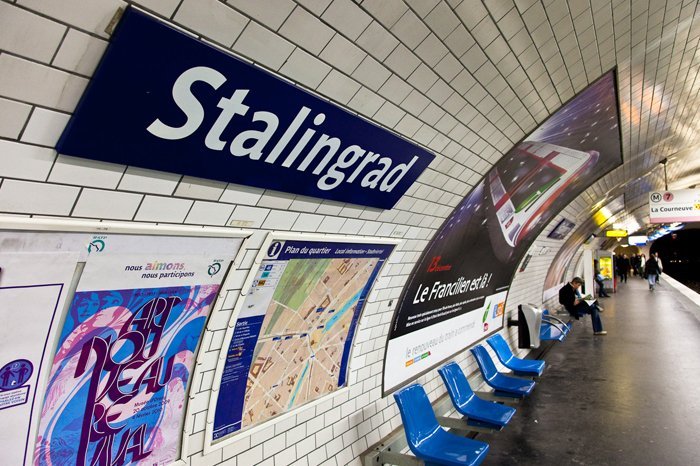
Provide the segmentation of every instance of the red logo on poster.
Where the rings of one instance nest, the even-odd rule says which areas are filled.
[[[663,200],[667,202],[668,202],[672,201],[674,197],[672,193],[670,192],[665,192],[663,195]]]
[[[451,270],[452,266],[450,265],[442,265],[440,264],[441,256],[434,256],[431,260],[427,270],[429,272],[436,272],[447,271]]]

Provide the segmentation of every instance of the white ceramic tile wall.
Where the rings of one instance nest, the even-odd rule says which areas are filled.
[[[543,277],[562,242],[545,237],[560,217],[576,218],[600,200],[625,192],[628,212],[642,206],[649,186],[660,186],[658,159],[676,154],[668,167],[674,181],[698,169],[700,157],[679,150],[699,145],[700,129],[698,118],[700,13],[694,0],[650,1],[506,0],[479,2],[471,0],[270,0],[266,2],[246,0],[0,0],[0,215],[31,215],[233,226],[256,229],[242,270],[235,273],[239,286],[267,229],[398,237],[404,241],[373,290],[359,328],[350,373],[350,389],[252,435],[241,434],[239,441],[210,455],[202,456],[205,411],[228,312],[209,322],[216,335],[202,345],[207,358],[192,380],[193,424],[190,465],[359,465],[358,455],[401,424],[393,400],[380,396],[382,362],[387,332],[397,298],[417,258],[445,217],[500,156],[558,107],[612,66],[618,66],[625,165],[598,181],[554,219],[530,250],[534,255],[524,273],[516,273],[507,304],[508,314],[521,302],[541,302]],[[394,208],[386,211],[140,169],[58,156],[52,148],[96,66],[109,38],[106,28],[118,7],[134,3],[210,42],[232,50],[236,54],[434,151],[438,157]],[[444,392],[434,371],[421,378],[432,400]],[[476,367],[464,353],[456,358],[469,372]],[[224,308],[231,311],[238,289],[229,290]]]

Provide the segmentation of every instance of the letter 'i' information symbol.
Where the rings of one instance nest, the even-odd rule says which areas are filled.
[[[282,246],[281,242],[277,241],[272,243],[268,249],[268,256],[270,257],[274,257],[278,255],[282,247]]]

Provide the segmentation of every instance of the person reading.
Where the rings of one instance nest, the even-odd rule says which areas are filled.
[[[585,298],[581,296],[580,291],[583,281],[580,277],[574,277],[571,281],[562,287],[559,291],[559,303],[562,304],[571,316],[577,319],[583,314],[590,314],[594,333],[594,335],[606,335],[607,333],[603,328],[603,324],[600,315],[600,309],[596,301],[589,296]]]

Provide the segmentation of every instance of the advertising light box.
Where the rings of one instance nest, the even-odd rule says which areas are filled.
[[[683,190],[677,190],[661,192],[650,192],[649,197],[650,223],[695,222],[700,221],[700,189],[685,189]]]
[[[59,153],[97,160],[146,168],[375,207],[391,208],[433,160],[433,154],[391,132],[346,111],[281,79],[132,8],[127,8],[93,77],[57,145]]]
[[[576,224],[566,219],[562,219],[556,226],[548,235],[549,238],[556,239],[560,240],[565,238],[573,229]]]
[[[384,363],[383,393],[388,393],[406,384],[481,339],[502,328],[507,293],[518,264],[537,236],[556,214],[595,181],[622,162],[615,71],[610,71],[573,98],[499,160],[448,217],[425,249],[408,279],[396,309],[389,332]]]
[[[631,235],[633,236],[628,236],[628,244],[631,245],[645,245],[648,241],[648,237],[645,235]]]
[[[599,258],[599,265],[600,273],[605,279],[612,280],[614,276],[613,271],[613,266],[612,257],[608,256]]]
[[[623,230],[613,229],[611,230],[607,230],[605,231],[605,235],[606,237],[619,238],[623,238],[628,236],[628,234],[627,230]]]
[[[251,428],[346,386],[348,382],[348,367],[354,338],[361,313],[371,289],[397,241],[371,239],[322,237],[318,235],[294,235],[273,233],[263,248],[249,279],[251,284],[246,294],[237,304],[237,316],[224,341],[226,356],[219,359],[210,406],[207,436],[208,448],[218,448],[237,432]]]

